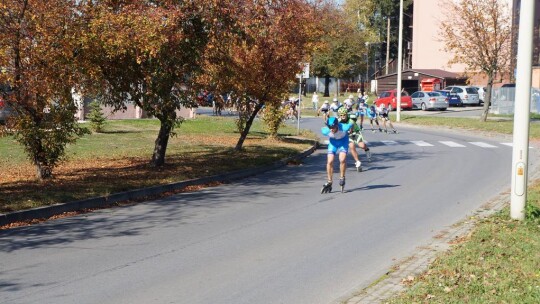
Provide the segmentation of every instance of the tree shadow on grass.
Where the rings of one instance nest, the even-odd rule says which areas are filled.
[[[108,134],[130,134],[143,133],[142,131],[136,130],[104,130],[99,133]]]
[[[310,144],[316,141],[312,139],[293,137],[281,137],[280,140],[287,143],[298,144]]]

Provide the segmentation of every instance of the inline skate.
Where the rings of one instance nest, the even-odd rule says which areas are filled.
[[[333,182],[330,181],[326,182],[323,186],[321,190],[321,194],[328,193],[330,193],[332,190],[332,183]]]

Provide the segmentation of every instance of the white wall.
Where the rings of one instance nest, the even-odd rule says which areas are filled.
[[[444,8],[441,0],[414,0],[413,23],[413,36],[412,65],[413,69],[440,69],[457,73],[461,73],[465,70],[465,66],[461,64],[448,65],[448,61],[452,58],[451,54],[444,51],[444,43],[439,40],[439,31],[441,22],[447,17],[444,14]]]
[[[465,65],[461,64],[454,64],[451,66],[447,63],[453,55],[444,51],[444,42],[440,41],[439,34],[441,22],[447,18],[459,18],[459,16],[445,16],[445,7],[442,0],[414,0],[413,23],[413,36],[412,65],[413,69],[440,69],[461,74],[465,69]],[[507,3],[510,10],[512,9],[512,0],[501,0]]]

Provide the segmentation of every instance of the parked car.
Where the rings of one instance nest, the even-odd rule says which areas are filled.
[[[0,124],[1,124],[5,123],[7,118],[11,115],[11,109],[8,104],[4,99],[6,95],[10,92],[10,90],[9,86],[5,85],[0,85]]]
[[[381,104],[384,104],[387,110],[391,111],[397,108],[397,99],[396,90],[391,90],[389,91],[385,91],[381,93],[374,103],[376,107],[380,107]],[[406,91],[402,91],[401,96],[401,109],[412,109],[412,100]]]
[[[421,109],[425,111],[427,110],[434,109],[446,110],[448,107],[448,102],[446,97],[442,95],[438,92],[428,91],[417,91],[410,96],[412,100],[414,110],[415,109]]]
[[[486,87],[478,86],[471,86],[475,88],[476,88],[479,95],[479,100],[480,104],[483,104],[484,102],[485,97]]]
[[[446,90],[450,91],[450,94],[457,94],[461,99],[464,105],[479,105],[480,103],[479,95],[477,90],[473,87],[469,86],[449,86],[443,89]]]
[[[450,91],[446,90],[439,90],[435,91],[438,92],[446,98],[448,102],[448,106],[450,107],[452,106],[461,107],[463,106],[463,102],[462,102],[460,97],[456,94],[451,94]]]

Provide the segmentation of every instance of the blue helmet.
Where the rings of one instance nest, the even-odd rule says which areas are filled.
[[[338,126],[338,119],[335,117],[330,117],[327,121],[327,126],[330,128]]]

